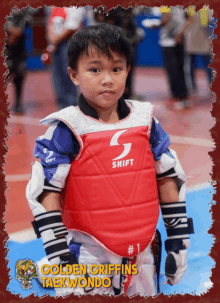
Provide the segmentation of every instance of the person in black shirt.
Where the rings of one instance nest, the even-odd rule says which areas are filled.
[[[21,102],[22,98],[22,91],[26,70],[26,65],[25,58],[26,60],[25,43],[25,29],[27,25],[31,23],[32,19],[32,14],[34,10],[29,7],[22,9],[14,8],[11,13],[6,19],[7,19],[5,26],[5,30],[7,35],[5,47],[4,52],[5,58],[6,56],[5,62],[8,69],[8,74],[6,80],[11,76],[12,76],[16,94],[15,103],[13,108],[14,112],[19,113],[23,113],[23,107]]]

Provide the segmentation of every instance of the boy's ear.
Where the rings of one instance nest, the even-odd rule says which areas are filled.
[[[77,71],[73,69],[70,67],[67,68],[68,72],[68,73],[72,82],[77,86],[79,86],[79,83],[77,75]]]

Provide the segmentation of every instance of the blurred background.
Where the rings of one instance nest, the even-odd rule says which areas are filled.
[[[210,112],[215,96],[210,87],[216,73],[208,66],[213,59],[212,48],[212,40],[215,36],[213,31],[216,25],[216,19],[212,10],[205,6],[198,11],[193,5],[184,9],[180,6],[171,7],[155,7],[137,6],[126,10],[119,6],[107,12],[104,7],[93,8],[89,6],[78,8],[41,7],[36,9],[29,6],[22,9],[14,7],[6,20],[5,28],[6,36],[4,52],[8,72],[6,76],[7,90],[7,100],[10,113],[7,129],[8,137],[7,142],[8,150],[5,168],[7,187],[6,194],[7,202],[5,218],[9,239],[7,243],[9,250],[8,254],[11,279],[8,289],[14,293],[21,293],[21,288],[14,276],[15,263],[19,258],[23,259],[32,256],[33,261],[44,255],[42,244],[35,237],[31,223],[33,217],[26,200],[25,189],[30,176],[31,165],[35,160],[33,153],[36,138],[45,133],[47,127],[40,125],[40,119],[55,111],[70,105],[76,105],[79,92],[69,79],[67,72],[67,60],[66,55],[68,39],[79,27],[104,22],[121,26],[134,49],[134,58],[126,85],[125,98],[144,102],[149,101],[155,105],[154,114],[171,137],[171,148],[176,150],[187,177],[187,201],[189,216],[193,216],[196,234],[192,236],[191,246],[189,254],[189,269],[180,285],[173,287],[172,291],[201,294],[213,285],[209,278],[214,261],[208,256],[213,241],[212,236],[208,233],[211,223],[210,207],[214,190],[211,176],[213,163],[208,154],[215,147],[209,131],[214,126],[215,121]],[[171,292],[169,286],[163,286],[163,292]],[[23,296],[29,295],[28,290],[23,291]],[[38,285],[35,291],[39,293]],[[42,295],[48,290],[42,290]]]
[[[68,8],[43,7],[35,9],[28,6],[24,9],[13,8],[10,16],[8,16],[5,28],[8,36],[4,53],[6,57],[6,65],[9,69],[8,77],[11,81],[9,98],[11,111],[17,114],[29,113],[34,108],[45,105],[43,99],[55,99],[55,103],[60,108],[70,105],[77,105],[77,92],[70,91],[76,98],[68,102],[60,101],[59,96],[61,92],[56,91],[58,84],[68,90],[70,83],[57,82],[58,74],[65,74],[57,64],[63,57],[63,45],[67,45],[69,36],[80,27],[94,24],[98,22],[105,22],[119,26],[123,29],[133,48],[135,56],[127,82],[125,93],[125,98],[148,101],[161,100],[169,107],[174,103],[174,109],[182,109],[192,106],[198,98],[202,99],[212,97],[209,89],[214,76],[214,71],[208,66],[212,59],[212,49],[211,44],[214,37],[213,30],[216,25],[216,19],[209,7],[204,7],[197,12],[193,6],[184,9],[180,6],[171,8],[165,7],[147,7],[143,6],[125,9],[119,6],[105,13],[104,7],[100,7],[93,11],[92,7],[88,6],[78,9],[77,15]],[[36,89],[31,81],[32,77],[43,77],[49,81],[51,87],[47,87],[46,95],[39,97],[34,91],[32,100],[26,98],[27,84],[31,90]],[[34,81],[40,83],[39,89],[44,90],[44,81]],[[164,80],[162,86],[156,83],[158,78]],[[154,74],[154,78],[146,79],[146,75]],[[145,80],[144,86],[140,78],[141,74]],[[58,41],[53,41],[54,35],[58,37]],[[54,42],[57,48],[53,50]]]

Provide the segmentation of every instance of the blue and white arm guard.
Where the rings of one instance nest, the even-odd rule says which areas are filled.
[[[35,219],[32,223],[36,234],[38,238],[41,236],[47,257],[51,264],[69,263],[71,255],[68,247],[66,237],[65,237],[68,233],[66,228],[62,221],[62,217],[60,211],[47,211],[38,200],[38,196],[39,197],[43,191],[44,187],[44,173],[42,165],[38,162],[35,162],[32,167],[32,172],[31,179],[28,184],[26,190],[26,195],[28,202],[33,214]],[[75,263],[75,260],[72,262]]]
[[[160,159],[154,163],[156,165],[157,181],[166,178],[174,178],[178,187],[179,195],[179,201],[174,203],[161,203],[161,209],[164,222],[167,233],[167,239],[165,242],[165,247],[167,254],[165,265],[165,274],[167,278],[167,284],[174,285],[179,283],[187,267],[187,250],[190,244],[189,235],[194,232],[193,227],[193,222],[191,218],[187,218],[186,207],[186,177],[175,151],[169,148],[165,153],[162,154]]]
[[[26,190],[26,196],[35,219],[32,223],[37,236],[42,238],[44,247],[49,261],[57,264],[61,263],[65,264],[65,259],[70,253],[66,240],[67,230],[62,221],[62,217],[60,211],[51,211],[47,212],[45,208],[41,204],[38,199],[41,194],[44,190],[56,192],[60,193],[65,184],[65,181],[70,169],[70,158],[78,153],[79,145],[71,130],[62,122],[57,120],[52,122],[44,135],[37,138],[34,154],[36,158],[40,158],[42,165],[38,162],[35,162],[32,167],[32,172],[31,179],[28,184]]]
[[[174,203],[161,203],[161,209],[167,233],[167,239],[165,242],[165,248],[168,253],[165,264],[165,273],[167,277],[167,283],[173,285],[178,283],[182,277],[187,267],[187,249],[189,246],[189,234],[193,232],[193,228],[192,219],[187,219],[186,208],[186,177],[175,151],[169,148],[170,142],[169,136],[163,129],[158,120],[154,117],[150,139],[152,151],[154,155],[157,180],[160,180],[164,178],[173,178],[177,184],[178,192],[178,202]]]
[[[70,157],[75,155],[78,150],[78,143],[73,134],[67,126],[63,122],[55,121],[51,123],[51,124],[44,135],[37,138],[35,147],[34,154],[36,158],[40,158],[44,171],[45,180],[44,189],[52,191],[60,192],[65,185],[65,181],[70,169]]]
[[[194,233],[193,226],[193,222],[191,218],[187,218],[186,207],[186,177],[178,159],[177,155],[175,151],[169,148],[168,153],[163,154],[160,160],[156,161],[156,165],[157,179],[159,180],[166,177],[172,177],[176,182],[178,188],[179,194],[179,202],[169,203],[161,203],[161,209],[164,222],[167,233],[167,239],[165,242],[165,247],[167,254],[165,265],[165,274],[167,278],[167,283],[174,285],[178,283],[181,279],[187,267],[187,250],[190,244],[189,234]]]
[[[155,117],[153,117],[150,138],[150,143],[152,152],[154,156],[157,179],[158,180],[168,177],[174,177],[177,184],[179,192],[179,201],[185,201],[186,189],[186,177],[184,172],[179,162],[177,155],[175,151],[169,148],[170,144],[171,144],[169,135],[165,132],[160,123]]]
[[[186,199],[186,177],[177,155],[175,151],[169,148],[167,152],[162,154],[161,158],[159,160],[155,161],[156,172],[157,176],[157,180],[159,180],[167,177],[171,177],[175,179],[179,192],[179,201],[185,201]]]

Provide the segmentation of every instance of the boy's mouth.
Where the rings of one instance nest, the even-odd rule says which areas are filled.
[[[100,94],[108,96],[109,95],[111,95],[115,93],[114,91],[110,90],[106,90],[101,92],[100,93]]]

